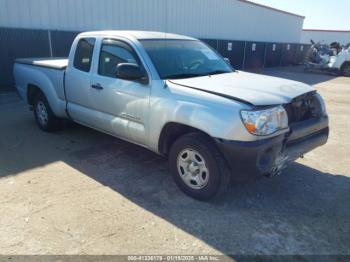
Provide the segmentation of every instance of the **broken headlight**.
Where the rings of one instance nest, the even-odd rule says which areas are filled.
[[[284,106],[278,106],[270,108],[261,110],[242,110],[241,113],[243,123],[246,128],[251,134],[259,136],[267,136],[275,133],[280,130],[287,129],[288,127],[288,118],[287,113],[283,107]]]

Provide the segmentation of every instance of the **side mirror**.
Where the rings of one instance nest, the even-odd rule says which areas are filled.
[[[231,66],[231,63],[229,58],[224,58],[224,60],[227,64]]]
[[[122,63],[117,66],[116,74],[117,78],[125,80],[136,81],[137,81],[143,84],[148,84],[148,78],[146,74],[144,72],[137,64],[129,63]]]

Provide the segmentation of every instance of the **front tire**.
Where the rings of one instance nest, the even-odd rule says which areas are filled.
[[[181,137],[175,142],[171,148],[169,156],[169,164],[171,173],[178,187],[186,194],[195,199],[204,201],[222,195],[226,190],[230,181],[230,172],[225,160],[210,137],[200,133],[191,133]]]
[[[46,132],[52,132],[56,130],[57,130],[59,124],[59,120],[54,114],[46,98],[42,93],[38,93],[35,98],[34,101],[33,107],[34,115],[36,122],[40,129],[41,129]]]

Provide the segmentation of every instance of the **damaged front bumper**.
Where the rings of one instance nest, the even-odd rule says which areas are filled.
[[[228,141],[220,139],[216,139],[216,143],[234,173],[238,175],[248,176],[257,176],[266,175],[271,176],[280,174],[283,169],[290,163],[301,157],[306,153],[326,143],[329,135],[328,118],[329,117],[325,116],[317,119],[312,119],[291,125],[289,133],[266,139],[251,142],[233,141]]]

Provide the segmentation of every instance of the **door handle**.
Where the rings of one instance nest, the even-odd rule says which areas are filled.
[[[101,90],[104,88],[99,84],[98,83],[96,84],[91,85],[91,88],[98,89],[96,90]]]

